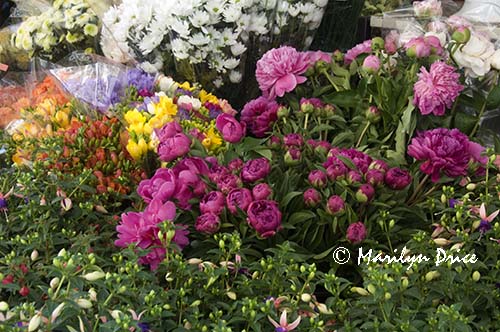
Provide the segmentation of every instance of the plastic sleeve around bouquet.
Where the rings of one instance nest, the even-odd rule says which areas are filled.
[[[10,70],[19,71],[27,71],[29,68],[29,64],[30,60],[29,53],[21,49],[14,47],[11,42],[12,35],[16,32],[19,27],[19,24],[11,25],[0,29],[0,64],[6,64]]]
[[[29,53],[33,57],[37,56],[55,62],[72,52],[76,50],[85,50],[90,53],[98,51],[98,44],[99,24],[97,15],[94,13],[85,0],[74,0],[70,1],[56,0],[52,3],[37,1],[49,5],[38,14],[34,14],[27,17],[23,17],[23,22],[12,38],[13,43],[17,49],[21,49]]]
[[[13,121],[20,118],[21,109],[30,106],[29,90],[27,87],[27,73],[9,72],[0,81],[0,128],[4,129]]]
[[[496,0],[465,0],[464,5],[457,14],[471,21],[476,22],[496,24],[500,24],[500,3]]]

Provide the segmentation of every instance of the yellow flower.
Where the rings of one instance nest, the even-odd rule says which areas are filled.
[[[172,117],[176,115],[178,110],[177,105],[174,104],[172,98],[165,96],[160,96],[159,102],[157,104],[153,104],[154,110],[154,114],[164,116],[168,116]]]
[[[202,89],[199,94],[199,98],[202,103],[209,102],[213,104],[218,104],[218,98],[212,94]]]
[[[147,119],[144,114],[135,109],[131,111],[128,111],[125,115],[125,121],[129,124],[141,123],[145,123]]]
[[[69,117],[67,113],[62,110],[58,111],[57,111],[54,118],[55,118],[55,121],[60,127],[65,128],[69,126]]]
[[[130,154],[134,160],[140,160],[144,153],[144,143],[146,146],[146,152],[147,150],[147,145],[144,139],[142,137],[137,144],[134,140],[129,140],[126,147],[127,150]]]
[[[188,83],[187,81],[179,85],[179,88],[190,91],[194,90],[194,87],[191,87],[189,81]]]
[[[147,136],[151,135],[153,129],[152,128],[148,123],[133,123],[128,127],[128,131],[130,132],[134,132],[137,136],[143,135]]]
[[[207,150],[214,151],[221,146],[223,141],[222,139],[217,132],[216,133],[213,127],[212,127],[206,132],[205,133],[205,138],[202,142],[202,144]]]

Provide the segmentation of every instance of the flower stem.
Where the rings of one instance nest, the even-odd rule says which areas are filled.
[[[371,124],[368,120],[367,123],[364,128],[361,134],[355,147],[358,148],[360,145],[362,141],[362,140],[366,133],[368,129]]]
[[[304,123],[304,130],[307,130],[308,123],[309,117],[309,113],[306,113]]]
[[[341,91],[340,90],[338,86],[334,83],[332,78],[331,77],[326,71],[327,70],[322,70],[321,72],[327,79],[332,85],[337,92]]]
[[[412,204],[414,200],[415,200],[417,196],[422,190],[429,177],[429,176],[427,173],[426,176],[422,179],[417,187],[408,201],[409,204]]]
[[[478,119],[475,125],[470,134],[470,137],[473,137],[479,128],[480,122],[481,124],[481,119],[485,111],[487,103],[487,101],[485,100],[479,114]]]

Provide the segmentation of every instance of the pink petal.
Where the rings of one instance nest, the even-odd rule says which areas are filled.
[[[483,202],[480,207],[479,214],[481,219],[485,220],[487,219],[486,212],[485,204]]]
[[[496,211],[491,214],[485,219],[489,222],[490,222],[499,214],[500,210],[498,210]]]
[[[273,325],[274,326],[277,328],[281,326],[278,324],[278,323],[268,316],[269,321],[270,321]]]
[[[288,325],[288,331],[290,331],[294,329],[300,324],[301,319],[300,315],[294,322]]]
[[[286,327],[287,325],[287,312],[288,311],[284,310],[280,318],[280,326],[282,327]]]
[[[279,79],[274,86],[274,89],[277,96],[282,97],[287,92],[291,91],[296,87],[297,83],[296,76],[292,74],[287,74]]]

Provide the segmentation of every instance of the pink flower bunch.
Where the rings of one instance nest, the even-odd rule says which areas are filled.
[[[179,123],[175,121],[168,123],[159,130],[157,134],[159,140],[158,151],[159,159],[166,162],[170,162],[186,154],[190,151],[191,139],[183,133],[183,130]]]
[[[274,123],[277,119],[277,114],[279,106],[278,103],[273,100],[269,100],[264,97],[260,97],[247,103],[244,107],[241,113],[241,122],[245,124],[250,133],[259,138],[264,137],[266,133],[270,132]]]
[[[481,156],[485,148],[477,143],[469,141],[468,136],[456,129],[436,128],[438,129],[429,130],[422,132],[412,139],[411,143],[408,148],[408,155],[423,162],[420,166],[420,170],[426,174],[430,175],[433,182],[439,181],[443,174],[451,178],[467,175],[470,163],[479,163],[481,166],[487,163],[487,157]]]
[[[437,116],[444,116],[446,108],[450,108],[457,97],[464,88],[459,82],[460,74],[455,71],[455,67],[448,65],[440,60],[432,64],[429,71],[423,66],[418,75],[419,79],[414,86],[414,98],[413,102],[419,109],[423,115],[433,114]]]
[[[306,53],[297,51],[294,47],[284,46],[283,47],[272,49],[265,53],[257,63],[256,78],[260,88],[264,96],[274,100],[278,96],[283,97],[285,93],[293,91],[297,85],[305,82],[308,79],[303,75],[311,64],[310,56]]]
[[[351,49],[346,52],[344,59],[344,63],[348,65],[352,63],[359,55],[364,54],[370,54],[372,51],[372,41],[371,39],[363,42],[355,46]]]
[[[269,174],[271,170],[271,166],[269,162],[266,158],[259,158],[250,160],[244,163],[240,159],[236,159],[230,162],[227,167],[215,163],[211,166],[208,177],[217,186],[218,192],[210,193],[202,200],[203,206],[200,203],[200,212],[205,213],[218,214],[226,207],[232,215],[242,213],[246,214],[248,224],[262,237],[268,237],[274,235],[281,227],[281,214],[277,202],[270,200],[272,193],[271,187],[266,183],[261,181],[265,179]],[[211,201],[210,209],[208,209],[207,201]],[[207,232],[197,228],[198,231]]]
[[[327,63],[331,63],[332,59],[332,55],[328,53],[326,53],[322,51],[307,51],[306,54],[308,60],[310,64],[310,65],[314,65],[317,61],[323,61]]]
[[[421,58],[428,57],[432,55],[436,55],[441,56],[445,53],[440,41],[436,36],[428,35],[430,36],[423,36],[415,37],[408,41],[404,46],[406,50],[408,56],[413,57]]]
[[[232,115],[226,114],[222,114],[217,117],[216,124],[217,129],[220,131],[224,140],[230,143],[236,143],[240,141],[245,135],[246,131],[246,126],[244,122],[242,123],[238,122]]]

